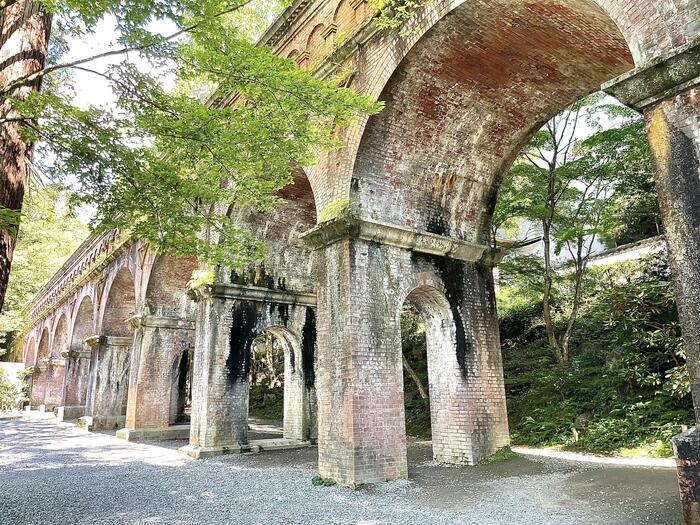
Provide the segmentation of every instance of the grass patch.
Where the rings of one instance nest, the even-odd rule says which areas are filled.
[[[503,447],[492,454],[482,459],[478,464],[481,465],[487,465],[507,461],[516,458],[517,454],[510,449],[510,447]]]
[[[327,487],[336,485],[336,481],[331,478],[325,478],[318,475],[312,478],[311,482],[313,486],[320,486]]]

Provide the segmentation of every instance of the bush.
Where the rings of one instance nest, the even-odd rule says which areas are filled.
[[[541,322],[541,307],[534,299],[528,304],[510,304],[502,310],[501,335],[510,427],[514,443],[547,446],[562,446],[577,450],[609,454],[637,452],[660,456],[671,456],[670,438],[681,431],[681,427],[694,421],[687,374],[672,286],[667,265],[663,258],[656,257],[639,265],[602,270],[587,283],[584,306],[572,338],[572,359],[567,365],[556,365],[550,352]]]
[[[14,410],[20,408],[21,404],[27,400],[21,387],[18,383],[9,381],[6,377],[4,369],[0,369],[0,411]]]

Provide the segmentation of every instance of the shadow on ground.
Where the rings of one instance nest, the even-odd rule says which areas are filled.
[[[0,420],[0,485],[4,490],[0,503],[0,523],[5,524],[205,524],[475,524],[680,524],[677,486],[674,469],[630,467],[584,464],[547,458],[528,458],[521,456],[505,462],[476,467],[447,467],[433,463],[429,441],[409,440],[409,480],[396,481],[354,491],[340,487],[313,487],[309,481],[315,473],[317,452],[315,448],[247,455],[234,455],[197,461],[184,457],[175,450],[186,442],[179,441],[142,444],[126,443],[107,433],[89,434],[53,420]],[[274,429],[253,427],[252,432],[264,438],[274,434]]]

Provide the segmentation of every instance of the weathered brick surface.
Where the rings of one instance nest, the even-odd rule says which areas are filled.
[[[192,446],[233,446],[247,441],[248,381],[244,364],[253,336],[270,329],[285,345],[285,433],[312,437],[316,401],[318,406],[319,467],[322,473],[350,485],[407,476],[399,329],[401,307],[407,301],[416,305],[426,318],[434,451],[439,461],[469,465],[508,442],[501,360],[491,274],[486,263],[457,261],[455,257],[420,255],[409,247],[349,236],[329,243],[315,253],[301,242],[298,234],[315,226],[318,214],[333,200],[351,198],[358,204],[360,218],[417,233],[424,232],[484,245],[501,176],[534,131],[551,115],[619,74],[658,61],[663,54],[697,42],[699,7],[697,0],[437,0],[414,17],[411,31],[378,31],[372,26],[370,4],[361,0],[297,0],[263,37],[262,43],[325,78],[345,70],[348,87],[385,102],[385,111],[336,131],[343,149],[319,154],[318,163],[295,174],[295,183],[281,193],[291,202],[271,214],[256,214],[244,208],[229,211],[233,221],[248,225],[269,247],[263,263],[244,270],[218,269],[217,283],[228,286],[226,294],[202,294],[196,314],[182,291],[192,260],[164,266],[139,240],[123,247],[114,233],[90,240],[54,279],[31,309],[35,325],[26,338],[25,363],[34,364],[47,357],[54,344],[54,324],[65,314],[71,321],[71,349],[89,334],[134,336],[131,354],[133,421],[162,424],[173,409],[166,407],[179,334],[156,328],[134,332],[124,321],[133,314],[156,314],[179,319],[196,319],[192,435]],[[657,167],[657,182],[677,283],[679,305],[697,405],[700,397],[699,266],[700,178],[698,174],[700,94],[687,90],[645,110]],[[104,253],[111,257],[91,278],[67,294],[71,281]],[[35,374],[31,404],[43,403],[46,393],[46,370]],[[269,297],[307,296],[316,292],[318,305],[277,303]],[[76,321],[84,296],[94,303],[93,318]],[[99,367],[93,356],[87,390],[95,391]],[[308,343],[315,338],[310,312],[317,312],[318,346]],[[79,372],[68,362],[68,378]]]
[[[700,422],[700,322],[700,249],[700,89],[696,88],[650,108],[645,113],[650,143],[656,166],[656,184],[675,282],[678,307],[683,330],[683,341],[691,374],[693,395],[695,403],[696,420]]]
[[[327,247],[324,254],[327,264],[320,266],[318,341],[319,466],[321,473],[346,484],[357,485],[407,476],[400,328],[400,317],[405,300],[412,302],[422,311],[427,323],[428,360],[435,459],[449,463],[471,464],[508,443],[507,421],[496,317],[488,269],[365,241],[345,240]]]

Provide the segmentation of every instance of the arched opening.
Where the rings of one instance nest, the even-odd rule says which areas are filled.
[[[485,243],[496,193],[501,177],[525,143],[546,120],[572,102],[600,88],[600,84],[634,67],[628,46],[614,22],[593,0],[550,0],[543,2],[516,2],[512,0],[498,0],[491,2],[465,2],[446,15],[421,37],[393,72],[378,98],[386,103],[384,111],[369,118],[356,158],[351,186],[363,218],[379,217],[381,221],[416,230],[452,236],[468,241]]]
[[[81,418],[84,414],[88,387],[91,358],[91,350],[86,341],[89,338],[95,336],[94,311],[93,301],[89,296],[85,296],[80,303],[75,316],[69,350],[66,359],[66,374],[64,419]]]
[[[47,384],[47,367],[50,356],[49,349],[49,332],[46,326],[42,332],[37,349],[37,357],[34,364],[36,370],[32,377],[31,406],[37,406],[44,405],[45,396]]]
[[[322,24],[317,24],[311,32],[307,41],[306,50],[310,54],[309,62],[303,66],[306,67],[313,67],[316,61],[325,56],[327,47],[326,41],[324,37],[325,26]]]
[[[252,342],[250,352],[250,375],[249,417],[253,419],[251,427],[254,435],[262,431],[264,437],[275,436],[275,427],[282,426],[282,436],[289,439],[304,440],[309,439],[307,395],[302,363],[303,357],[297,337],[284,327],[274,326],[268,328]]]
[[[171,370],[170,416],[169,423],[172,425],[176,424],[189,423],[191,414],[192,400],[192,387],[193,353],[190,347],[177,356],[173,363]]]
[[[26,348],[24,363],[27,368],[35,366],[37,357],[37,352],[36,339],[33,337],[31,337],[28,342]]]
[[[132,330],[127,321],[135,315],[136,302],[135,293],[134,279],[131,272],[127,267],[123,267],[118,272],[112,282],[109,291],[105,304],[105,310],[102,322],[102,334],[105,335],[119,337],[128,337],[132,335]]]
[[[63,393],[65,374],[65,362],[62,355],[66,353],[68,349],[69,325],[67,316],[63,314],[56,325],[54,332],[53,341],[50,353],[50,365],[47,369],[47,387],[45,401],[46,408],[50,410],[63,404]]]
[[[154,263],[149,278],[146,294],[146,306],[150,313],[164,317],[175,317],[183,318],[192,317],[194,304],[187,295],[187,285],[197,267],[197,257],[175,257],[164,255],[158,255]]]
[[[292,175],[292,183],[278,191],[277,196],[284,202],[271,211],[260,212],[254,211],[247,207],[237,208],[232,207],[227,214],[235,224],[248,226],[255,239],[263,241],[266,247],[264,260],[253,267],[234,269],[230,272],[231,283],[298,291],[310,291],[314,289],[311,273],[315,258],[314,253],[300,238],[300,234],[316,226],[316,206],[312,187],[305,173],[301,168],[296,168]]]
[[[467,409],[464,404],[452,399],[458,392],[461,370],[458,361],[458,336],[453,311],[443,292],[430,285],[420,285],[409,293],[401,310],[401,344],[404,391],[404,404],[407,434],[423,438],[431,437],[434,460],[460,464],[467,451],[459,449],[458,443],[469,440],[469,435],[454,412]]]
[[[92,428],[119,428],[123,426],[126,414],[131,352],[133,344],[133,330],[127,321],[135,315],[136,300],[134,280],[130,271],[126,266],[118,271],[111,284],[104,305],[104,312],[101,325],[101,334],[96,340],[90,341],[93,347],[86,407],[86,414],[92,417]]]

